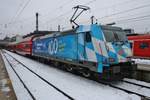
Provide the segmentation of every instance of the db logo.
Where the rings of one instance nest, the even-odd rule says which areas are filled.
[[[52,40],[51,39],[49,43],[48,50],[50,54],[56,54],[58,49],[58,40],[56,38]]]

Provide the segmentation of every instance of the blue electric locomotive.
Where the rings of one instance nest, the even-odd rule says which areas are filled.
[[[83,75],[87,77],[90,76],[90,72],[98,73],[101,79],[112,79],[117,76],[118,77],[127,75],[131,75],[136,67],[136,66],[132,61],[131,63],[130,57],[132,56],[131,49],[124,32],[121,28],[117,27],[113,27],[108,25],[102,25],[92,24],[90,25],[80,25],[75,29],[70,30],[62,32],[57,32],[50,34],[42,36],[37,37],[33,39],[32,55],[35,56],[40,57],[51,60],[51,61],[62,64],[61,65],[61,66],[66,68],[70,71],[74,69],[79,70]]]

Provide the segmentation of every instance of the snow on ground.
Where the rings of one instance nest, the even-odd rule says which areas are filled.
[[[49,98],[58,100],[62,99],[60,100],[67,100],[69,99],[55,89],[42,80],[34,74],[32,73],[21,65],[21,64],[18,63],[17,65],[16,61],[12,58],[8,57],[8,59],[10,62],[11,63],[16,66],[13,66],[14,68],[21,78],[25,83],[29,89],[32,94],[33,94],[36,99],[37,100],[49,100]]]
[[[2,54],[2,56],[4,61],[7,71],[9,74],[10,80],[11,78],[12,85],[16,94],[17,99],[20,100],[32,100],[32,99],[25,88],[24,87],[23,85],[18,78],[11,68],[7,61],[6,60]]]
[[[141,81],[140,81],[133,79],[124,78],[125,81],[133,82],[134,83],[139,84],[150,87],[150,83],[145,82]]]
[[[139,64],[143,64],[150,65],[150,60],[142,59],[131,59],[136,62],[135,63]]]
[[[123,82],[121,82],[117,84],[113,84],[117,87],[118,87],[132,91],[136,93],[143,94],[145,96],[150,97],[150,89],[144,88],[145,87],[140,87],[129,83]]]
[[[20,61],[22,62],[26,65],[31,69],[50,82],[66,93],[70,95],[74,98],[78,100],[140,100],[140,97],[132,94],[129,94],[123,91],[109,87],[110,86],[103,85],[94,81],[86,79],[82,77],[74,75],[70,73],[66,72],[63,71],[49,66],[29,59],[18,55],[7,51],[8,53],[12,55]],[[27,74],[26,77],[30,78]]]

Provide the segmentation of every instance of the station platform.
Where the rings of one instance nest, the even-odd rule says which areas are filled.
[[[15,93],[13,89],[11,81],[7,72],[5,66],[4,62],[2,58],[1,51],[0,52],[0,100],[17,100]]]
[[[138,64],[137,69],[137,78],[135,78],[142,81],[149,82],[150,84],[150,65],[144,64]]]
[[[150,72],[150,65],[144,64],[138,64],[138,70],[146,71]]]

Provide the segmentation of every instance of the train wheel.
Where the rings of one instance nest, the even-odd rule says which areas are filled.
[[[66,66],[66,70],[70,72],[74,71],[72,70],[74,69],[70,66]]]
[[[82,74],[84,77],[90,77],[91,76],[91,72],[87,70],[85,71],[83,71]]]
[[[54,66],[59,67],[59,62],[55,62],[54,65]]]

